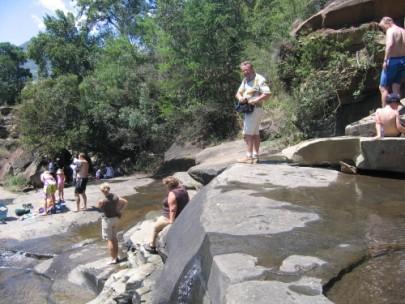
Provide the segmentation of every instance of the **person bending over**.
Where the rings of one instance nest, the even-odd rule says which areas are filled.
[[[123,209],[127,206],[128,202],[125,198],[120,197],[115,194],[110,192],[110,186],[108,183],[104,183],[100,186],[100,190],[105,198],[98,202],[98,208],[103,212],[102,219],[102,238],[107,241],[107,245],[109,253],[112,259],[108,264],[115,264],[119,263],[118,252],[117,225],[122,213]]]

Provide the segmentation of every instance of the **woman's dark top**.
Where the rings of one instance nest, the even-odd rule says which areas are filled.
[[[176,188],[169,191],[166,196],[163,202],[163,206],[162,215],[167,218],[171,218],[169,217],[169,213],[168,196],[170,192],[173,192],[176,198],[177,207],[177,211],[175,217],[176,218],[181,212],[187,204],[189,201],[189,196],[187,190],[182,186],[180,186]]]
[[[116,217],[120,217],[122,215],[118,212],[117,208],[119,201],[119,197],[113,193],[109,193],[101,203],[100,209],[104,214],[105,217],[110,218]]]

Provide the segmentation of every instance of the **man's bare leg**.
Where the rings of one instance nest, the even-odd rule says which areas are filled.
[[[381,94],[381,104],[383,108],[386,104],[386,99],[389,93],[388,89],[387,87],[379,86],[379,87]]]
[[[76,212],[79,212],[80,210],[80,195],[77,193],[75,193],[76,200],[76,204],[77,208],[76,207]]]
[[[246,135],[245,138],[246,136],[247,146],[247,155],[252,155],[254,147],[254,136],[252,135]]]
[[[253,138],[253,144],[254,142],[253,150],[253,154],[259,155],[260,141],[260,136],[258,135],[254,135]]]
[[[87,197],[85,193],[83,193],[82,196],[84,205],[83,210],[87,210]]]
[[[117,260],[118,254],[118,240],[115,238],[111,240],[107,240],[107,244],[109,252],[111,257],[114,262]]]

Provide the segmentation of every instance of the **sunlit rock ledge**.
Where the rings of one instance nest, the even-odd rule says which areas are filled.
[[[339,137],[323,138],[308,140],[287,148],[280,153],[287,160],[295,163],[299,165],[311,166],[328,165],[338,165],[340,161],[349,162],[353,163],[357,168],[365,170],[382,171],[386,172],[405,173],[405,164],[403,160],[405,156],[405,137],[400,137],[396,138],[390,137],[379,139],[368,137],[343,136]]]
[[[328,215],[320,211],[317,204],[326,204],[320,197],[303,194],[306,202],[310,197],[313,203],[294,204],[304,189],[323,189],[323,192],[342,183],[346,188],[352,185],[339,179],[351,177],[333,170],[270,164],[249,165],[234,164],[214,179],[197,194],[172,226],[166,237],[166,248],[168,256],[161,275],[157,281],[153,293],[153,304],[182,303],[258,303],[332,303],[323,293],[323,287],[343,269],[361,259],[364,249],[355,244],[360,243],[349,223],[353,220],[344,213],[332,209],[324,212],[335,212],[333,216],[339,216],[338,221],[327,221]],[[338,222],[345,227],[344,232],[334,229]],[[319,229],[318,225],[331,227],[333,231]]]

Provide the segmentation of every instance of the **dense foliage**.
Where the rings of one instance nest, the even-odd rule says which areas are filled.
[[[21,112],[21,128],[25,142],[44,153],[54,153],[62,148],[90,151],[104,159],[118,161],[128,158],[142,167],[157,155],[161,155],[176,138],[210,142],[233,136],[239,132],[238,117],[233,111],[234,95],[240,82],[239,63],[244,60],[251,59],[260,73],[272,79],[273,92],[282,97],[282,86],[277,79],[276,61],[273,51],[280,43],[288,38],[292,23],[298,18],[304,18],[323,5],[324,0],[223,0],[78,0],[79,16],[57,11],[55,16],[46,16],[44,20],[46,30],[32,39],[27,53],[39,66],[39,80],[28,85],[23,92]]]
[[[22,49],[9,43],[0,43],[0,105],[9,104],[14,104],[18,98],[20,93],[26,82],[30,78],[31,74],[28,69],[23,68],[22,66],[26,61],[26,57]]]

